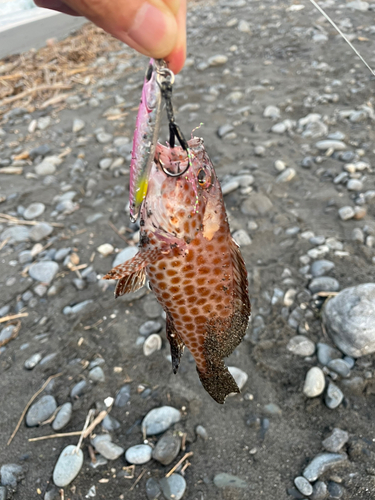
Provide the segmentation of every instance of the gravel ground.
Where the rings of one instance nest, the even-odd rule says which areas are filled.
[[[20,99],[11,110],[0,100],[0,210],[1,269],[0,316],[20,315],[0,328],[0,499],[123,499],[156,498],[198,500],[219,498],[268,500],[341,498],[345,500],[375,499],[374,372],[375,329],[370,321],[366,338],[351,355],[351,339],[334,345],[328,333],[334,302],[325,310],[327,327],[322,324],[322,303],[343,289],[374,281],[375,243],[374,120],[374,79],[330,26],[310,5],[284,2],[235,0],[192,4],[188,16],[189,51],[186,67],[177,78],[173,97],[178,119],[186,135],[198,126],[222,184],[233,235],[241,247],[249,272],[252,318],[246,338],[227,361],[243,387],[241,395],[229,398],[223,407],[214,403],[201,387],[191,355],[186,351],[177,376],[172,374],[162,310],[146,286],[131,297],[113,298],[114,284],[100,279],[113,265],[134,255],[138,237],[137,226],[129,223],[127,206],[131,144],[146,59],[119,45],[89,64],[101,77],[87,80],[79,73],[72,93],[45,109]],[[373,4],[328,0],[322,4],[374,67],[375,24]],[[30,438],[83,430],[86,418],[111,409],[109,414],[82,443],[82,452],[72,453],[80,435],[30,442]],[[29,399],[56,373],[35,401],[9,446],[8,441]],[[190,454],[170,477],[164,477],[186,453]],[[374,301],[370,286],[364,292]]]

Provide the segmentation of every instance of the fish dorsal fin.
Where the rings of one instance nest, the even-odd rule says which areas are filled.
[[[250,316],[251,308],[248,289],[248,279],[246,266],[237,243],[231,237],[229,244],[232,258],[233,274],[233,295],[236,302],[235,309],[242,315],[248,317]]]

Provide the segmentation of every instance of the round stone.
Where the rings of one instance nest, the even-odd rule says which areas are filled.
[[[55,411],[57,407],[56,401],[54,397],[50,395],[44,395],[39,400],[30,407],[26,415],[26,423],[28,427],[32,427],[37,426],[51,417]]]
[[[23,214],[23,218],[27,220],[31,220],[35,219],[44,213],[45,209],[45,205],[43,203],[39,203],[35,202],[37,203],[33,203],[26,208]]]
[[[172,434],[167,433],[160,438],[156,445],[155,449],[153,450],[152,457],[164,465],[169,465],[177,456],[180,450],[181,444],[181,440],[179,436]]]
[[[152,456],[152,448],[148,445],[143,444],[139,445],[133,446],[126,451],[125,456],[126,460],[131,464],[138,465],[144,464],[150,461]]]
[[[174,424],[180,421],[181,417],[180,411],[175,408],[168,406],[163,406],[163,407],[152,409],[146,416],[143,420],[142,425],[142,431],[147,435],[154,435],[159,434],[167,430]]]
[[[53,430],[58,431],[64,428],[69,422],[71,418],[72,414],[72,404],[70,402],[64,403],[58,412],[53,422],[52,426]]]
[[[350,373],[350,368],[348,364],[342,359],[334,359],[329,362],[327,366],[328,368],[344,378],[349,377]]]
[[[287,350],[297,355],[304,357],[313,355],[315,351],[315,344],[309,339],[303,335],[298,335],[291,338],[287,345]]]
[[[312,367],[307,373],[304,385],[303,391],[306,397],[312,398],[320,395],[324,391],[325,385],[325,379],[323,371],[318,367]]]
[[[323,260],[317,260],[312,263],[310,271],[313,277],[319,277],[323,276],[333,269],[336,265],[332,262],[327,260],[321,259]]]
[[[328,388],[325,397],[325,402],[328,408],[333,409],[337,408],[341,403],[343,400],[344,396],[342,392],[333,382],[329,382]]]
[[[312,495],[313,491],[313,487],[312,486],[307,479],[302,476],[301,476],[294,478],[294,483],[297,489],[304,495],[308,496]]]
[[[153,334],[146,338],[146,339],[143,344],[143,352],[145,356],[149,356],[153,354],[155,352],[160,350],[162,346],[162,340],[159,334]]]
[[[35,242],[37,242],[41,241],[46,238],[53,232],[53,228],[50,224],[44,223],[42,222],[32,227],[29,234],[30,238]]]
[[[160,323],[161,322],[149,320],[151,321],[147,321],[140,326],[139,330],[139,334],[143,336],[148,336],[154,333],[159,333],[162,328],[162,324]]]
[[[105,382],[105,375],[102,368],[99,366],[95,367],[89,372],[89,379],[93,381],[94,382]]]
[[[323,321],[328,333],[338,348],[347,355],[356,358],[375,352],[375,283],[367,283],[345,289],[327,302],[323,310]]]
[[[102,456],[108,460],[115,460],[121,456],[124,453],[125,449],[111,441],[111,436],[108,434],[104,434],[102,435],[98,435],[92,440],[92,444],[95,448]]]
[[[50,261],[43,261],[34,264],[29,268],[29,274],[34,280],[39,281],[45,283],[50,283],[58,272],[59,266],[56,262]]]
[[[82,450],[73,445],[68,445],[62,452],[55,466],[53,474],[53,480],[56,486],[63,488],[69,485],[73,481],[80,471],[82,467],[83,463],[83,454]]]
[[[117,407],[122,408],[127,404],[130,399],[130,385],[126,384],[127,385],[122,386],[118,392],[116,396],[114,405]]]
[[[310,283],[308,287],[312,294],[315,294],[321,292],[333,292],[338,291],[340,287],[339,282],[335,279],[330,277],[320,276],[322,277],[317,277],[313,279]]]
[[[161,487],[166,500],[180,500],[183,496],[185,492],[186,488],[186,481],[181,475],[177,474],[172,474],[170,477],[161,479],[160,484]]]

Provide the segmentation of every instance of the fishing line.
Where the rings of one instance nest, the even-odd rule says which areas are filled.
[[[351,48],[360,59],[370,71],[373,76],[375,76],[375,72],[365,60],[358,51],[348,39],[340,29],[330,17],[326,13],[315,1],[316,0],[309,0],[312,4],[328,21],[337,31]]]

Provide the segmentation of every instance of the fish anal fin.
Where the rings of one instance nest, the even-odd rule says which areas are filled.
[[[172,365],[173,373],[176,374],[180,363],[181,356],[182,356],[185,345],[181,338],[176,329],[172,318],[167,314],[166,323],[166,335],[168,340],[170,344],[170,348],[172,360]]]
[[[115,296],[116,298],[123,295],[128,293],[135,292],[141,288],[145,284],[146,276],[145,268],[141,268],[141,269],[133,273],[118,280],[115,291]]]
[[[241,393],[233,377],[223,362],[210,367],[210,370],[206,372],[201,372],[197,367],[197,371],[201,382],[204,388],[208,393],[217,403],[222,404],[224,403],[227,396],[232,393]]]

